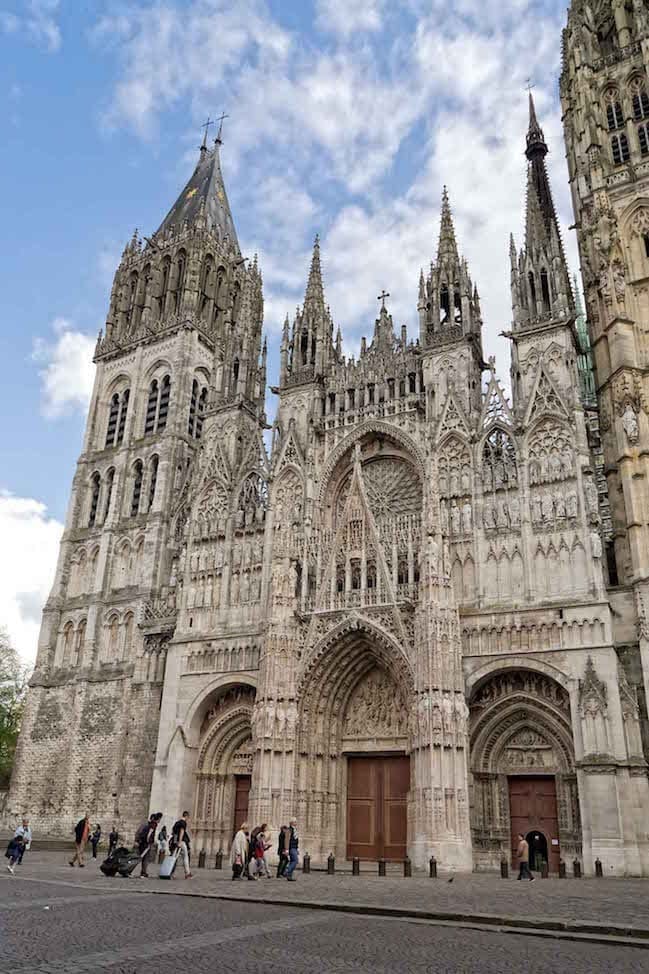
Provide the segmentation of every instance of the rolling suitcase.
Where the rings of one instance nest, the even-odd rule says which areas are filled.
[[[159,878],[170,880],[172,876],[177,863],[178,853],[176,852],[165,857],[160,867]]]

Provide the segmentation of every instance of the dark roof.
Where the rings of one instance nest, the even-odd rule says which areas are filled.
[[[219,155],[219,142],[212,151],[202,147],[198,163],[190,179],[161,225],[157,233],[164,232],[173,225],[178,231],[185,220],[190,225],[195,222],[201,210],[201,205],[204,200],[204,212],[208,227],[222,237],[228,236],[236,251],[240,252],[237,236],[222,176]]]

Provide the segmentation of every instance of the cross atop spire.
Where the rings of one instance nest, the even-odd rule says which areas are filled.
[[[204,130],[204,134],[201,146],[201,149],[207,149],[207,141],[208,131],[210,127],[215,124],[213,120],[210,119],[209,114],[206,122],[200,127]]]
[[[223,121],[227,118],[229,118],[229,115],[222,113],[218,120],[219,124],[217,135],[215,140],[215,144],[220,145],[222,144],[222,137]]]
[[[444,260],[455,261],[459,261],[456,239],[449,199],[446,186],[444,185],[442,199],[441,218],[440,233],[438,251],[438,263]]]
[[[381,295],[377,296],[377,300],[381,301],[381,311],[386,310],[386,306],[385,301],[386,298],[390,297],[390,293],[385,291],[383,288]]]

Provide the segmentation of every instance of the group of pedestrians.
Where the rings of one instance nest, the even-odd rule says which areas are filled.
[[[231,848],[232,880],[239,880],[245,877],[252,881],[271,877],[266,855],[272,844],[268,830],[268,824],[264,823],[251,831],[249,823],[243,822],[234,837]],[[299,838],[297,821],[293,819],[289,824],[281,827],[279,837],[277,851],[278,857],[277,878],[284,878],[290,881],[295,881],[294,873],[299,861]]]
[[[157,858],[160,863],[168,856],[173,856],[174,860],[182,863],[186,880],[192,877],[190,865],[191,841],[188,827],[189,811],[183,811],[182,817],[175,822],[169,836],[165,825],[160,828],[163,813],[154,813],[136,829],[133,845],[139,855],[141,864],[140,877],[149,878],[148,865]],[[100,824],[92,828],[90,818],[87,814],[77,822],[74,830],[75,842],[75,853],[70,862],[70,866],[78,865],[83,869],[86,848],[89,842],[92,849],[92,857],[97,859],[97,849],[103,839]],[[108,836],[108,857],[113,856],[123,840],[114,824]]]

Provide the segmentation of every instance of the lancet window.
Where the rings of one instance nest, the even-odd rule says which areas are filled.
[[[149,435],[156,431],[162,431],[166,427],[170,398],[170,375],[165,375],[160,383],[155,379],[151,382],[147,404],[144,434]]]
[[[159,457],[155,455],[151,458],[150,465],[149,482],[148,511],[152,509],[155,497],[159,464]]]
[[[618,135],[614,135],[611,139],[612,156],[615,164],[620,164],[629,160],[630,154],[628,140],[626,134],[622,133]]]
[[[500,428],[496,428],[487,437],[484,444],[482,454],[482,469],[484,486],[486,490],[493,490],[516,487],[518,482],[515,447],[510,436]]]
[[[95,524],[97,515],[99,500],[101,485],[100,473],[94,473],[91,480],[91,487],[90,506],[88,524],[92,528]]]
[[[131,517],[134,517],[138,515],[139,511],[143,479],[143,464],[141,460],[135,462],[134,470],[133,489],[131,503]]]
[[[104,522],[109,515],[115,474],[115,468],[110,468],[107,473],[106,480],[104,510]]]

